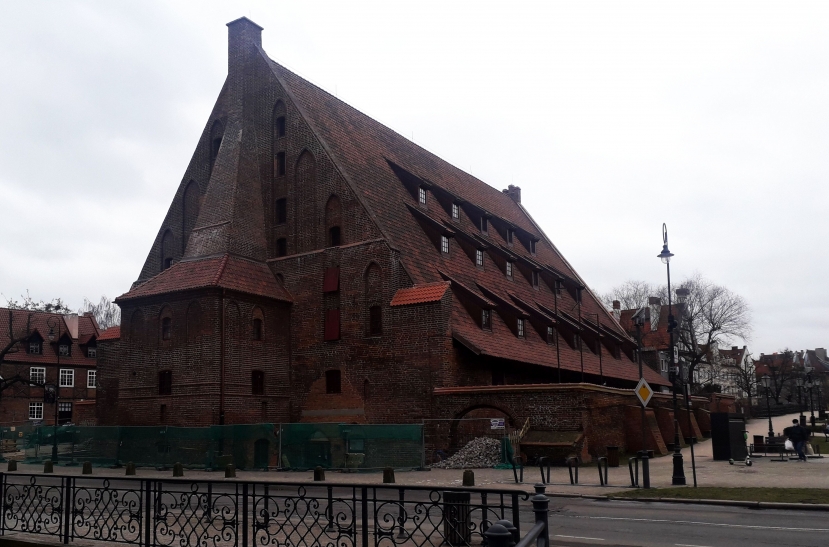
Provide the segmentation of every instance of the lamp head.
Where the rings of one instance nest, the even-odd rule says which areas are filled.
[[[761,382],[764,388],[769,388],[771,383],[771,380],[768,374],[764,374],[761,378]]]
[[[813,384],[811,380],[808,380],[805,385],[807,389],[811,389],[813,388]]]
[[[669,251],[668,246],[668,241],[667,228],[665,223],[663,223],[663,247],[661,253],[657,257],[661,259],[663,263],[668,264],[670,260],[674,255]]]
[[[54,331],[55,330],[51,327],[50,327],[48,335],[48,337],[50,341],[54,341],[55,336]]]

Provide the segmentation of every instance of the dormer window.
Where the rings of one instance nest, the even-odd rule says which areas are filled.
[[[452,215],[452,219],[457,220],[458,220],[460,216],[459,211],[459,206],[456,202],[452,204],[452,209],[451,213]]]
[[[41,342],[39,341],[30,341],[29,344],[29,351],[28,349],[29,354],[41,354],[42,349],[41,348]]]
[[[481,267],[483,267],[484,263],[484,251],[480,249],[476,250],[476,266]]]
[[[418,200],[421,205],[425,206],[427,203],[427,193],[425,188],[423,187],[419,187]]]
[[[539,285],[539,275],[537,271],[532,271],[531,278],[532,276],[532,282],[533,288],[538,289]]]
[[[96,358],[97,353],[96,349],[98,348],[94,347],[87,347],[87,357],[90,358]]]
[[[535,255],[536,253],[536,247],[537,241],[535,240],[530,240],[530,251],[532,255]]]
[[[513,244],[513,231],[512,229],[508,229],[507,232],[507,241],[508,245],[512,246]]]
[[[505,268],[506,277],[510,279],[514,278],[513,277],[513,263],[507,260]]]
[[[491,330],[491,310],[487,309],[483,309],[481,316],[481,325],[482,329],[487,330]]]
[[[62,357],[70,356],[70,348],[68,344],[66,343],[60,343],[58,347],[58,352],[59,356],[64,356]]]
[[[553,344],[554,342],[554,331],[552,326],[548,326],[546,330],[546,340],[548,344]]]
[[[441,251],[444,255],[449,253],[449,239],[447,236],[443,235],[441,237]]]
[[[523,338],[525,335],[525,328],[524,319],[518,318],[516,324],[516,332],[518,337]]]
[[[481,232],[484,236],[488,234],[488,219],[485,217],[481,217],[480,226]]]

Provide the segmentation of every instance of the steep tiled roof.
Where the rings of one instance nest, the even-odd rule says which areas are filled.
[[[195,289],[212,287],[223,288],[240,292],[289,302],[293,300],[288,291],[277,282],[268,266],[264,263],[228,255],[195,260],[185,260],[177,263],[115,300],[121,301]]]
[[[115,326],[107,329],[102,332],[98,339],[99,342],[104,341],[110,341],[120,339],[120,326]]]
[[[395,294],[390,304],[392,306],[399,306],[424,303],[440,301],[449,286],[449,282],[438,282],[421,285],[416,285],[410,288],[399,289]]]
[[[42,340],[41,354],[31,354],[27,352],[28,346],[18,345],[17,351],[6,355],[6,362],[22,362],[34,364],[45,364],[57,362],[58,336],[63,339],[70,335],[70,330],[63,315],[59,314],[0,308],[0,347],[4,347],[9,341],[9,322],[12,321],[12,329],[16,338],[26,333],[26,328],[31,333],[37,333]],[[87,358],[81,339],[88,341],[90,337],[91,321],[89,317],[80,316],[79,321],[79,331],[88,333],[71,340],[70,356],[60,356],[60,364],[96,365],[96,358]],[[50,330],[53,334],[55,339],[50,341],[49,336]]]

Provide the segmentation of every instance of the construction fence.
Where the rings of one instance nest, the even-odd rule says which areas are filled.
[[[136,466],[165,468],[177,463],[189,468],[220,469],[232,462],[238,469],[283,469],[306,470],[320,466],[328,469],[367,470],[391,467],[401,469],[422,467],[424,463],[423,425],[419,424],[389,425],[369,425],[316,423],[268,424],[270,423],[203,427],[132,426],[102,426],[98,427],[66,425],[58,427],[56,437],[54,426],[42,426],[19,431],[0,432],[4,441],[3,456],[31,463],[51,459],[57,440],[57,463],[69,464],[89,461],[98,466],[118,466],[132,461]]]

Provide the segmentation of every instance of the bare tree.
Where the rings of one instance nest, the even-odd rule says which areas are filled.
[[[648,305],[648,298],[652,296],[658,296],[668,291],[664,287],[640,280],[629,280],[613,288],[608,292],[600,296],[601,300],[608,309],[612,309],[612,305],[613,301],[618,300],[621,304],[621,309],[637,309]]]
[[[774,354],[763,356],[763,359],[758,363],[764,367],[762,370],[770,377],[770,394],[777,404],[781,404],[781,398],[785,393],[787,400],[791,399],[793,392],[791,388],[791,383],[803,372],[794,364],[794,352],[786,348]]]
[[[752,399],[758,395],[758,382],[756,369],[756,365],[751,358],[751,353],[744,356],[743,360],[736,364],[734,374],[734,379],[738,388],[745,393],[749,406],[752,406]]]
[[[7,308],[14,310],[22,310],[37,311],[51,313],[68,314],[73,312],[65,304],[61,298],[55,298],[48,302],[42,300],[37,301],[32,298],[27,290],[26,295],[21,295],[21,301],[6,298]]]
[[[707,362],[710,349],[737,339],[748,340],[751,334],[751,313],[747,302],[739,295],[702,277],[699,273],[695,274],[680,284],[678,288],[688,289],[688,295],[681,304],[682,310],[681,317],[677,317],[678,327],[675,334],[680,353],[688,365],[688,378],[693,380],[695,369],[701,364]]]
[[[101,329],[107,329],[111,327],[120,325],[121,314],[119,306],[109,300],[106,296],[102,296],[98,304],[93,304],[88,298],[84,298],[84,304],[78,312],[80,314],[91,312],[95,318],[98,325]]]

